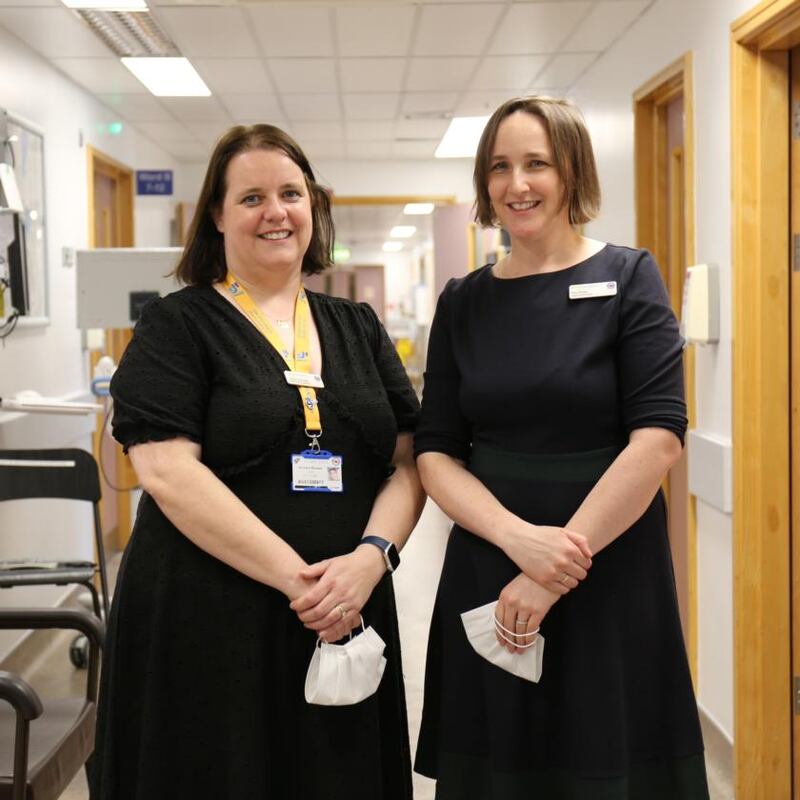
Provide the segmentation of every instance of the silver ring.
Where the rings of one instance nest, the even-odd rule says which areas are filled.
[[[529,620],[519,621],[518,619],[514,624],[518,627],[527,627],[527,625]]]

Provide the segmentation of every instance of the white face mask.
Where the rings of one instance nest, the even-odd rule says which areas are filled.
[[[497,601],[485,605],[460,614],[470,644],[478,654],[495,665],[521,678],[536,683],[541,676],[544,644],[544,638],[538,634],[533,644],[527,647],[520,653],[512,653],[498,642],[495,613]]]
[[[309,665],[305,685],[305,699],[310,704],[339,706],[358,703],[376,692],[381,681],[387,659],[382,655],[386,644],[372,627],[364,628],[363,618],[361,624],[363,631],[342,645],[329,644],[319,640]]]

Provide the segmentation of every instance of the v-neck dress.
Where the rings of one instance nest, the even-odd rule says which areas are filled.
[[[486,661],[470,647],[459,614],[493,601],[520,570],[501,550],[457,524],[450,535],[430,632],[422,723],[415,769],[437,780],[437,800],[707,800],[702,741],[678,612],[663,498],[660,490],[637,522],[595,557],[587,578],[554,605],[540,625],[545,644],[540,682],[525,681]],[[560,271],[505,280],[496,278],[488,266],[447,284],[440,298],[431,332],[416,453],[441,452],[460,460],[511,512],[535,524],[564,526],[637,429],[652,427],[667,429],[683,440],[687,420],[683,395],[682,341],[657,266],[648,252],[609,245],[586,261]],[[570,286],[582,285],[583,299],[570,299]]]
[[[194,545],[168,520],[152,498],[144,493],[120,571],[108,628],[91,787],[91,800],[411,800],[410,758],[398,631],[391,576],[380,580],[362,614],[386,643],[387,666],[377,694],[351,707],[321,707],[304,702],[304,680],[317,638],[299,622],[282,593],[241,574]],[[354,550],[362,536],[378,490],[390,474],[397,433],[415,429],[419,403],[390,341],[370,306],[307,292],[322,346],[324,388],[317,393],[323,428],[320,446],[342,456],[344,493],[292,493],[290,455],[308,447],[297,388],[286,383],[282,358],[243,315],[211,287],[189,287],[147,305],[113,379],[114,435],[126,448],[138,443],[184,437],[202,446],[202,462],[260,518],[310,563]],[[187,485],[185,491],[200,505],[204,498]]]

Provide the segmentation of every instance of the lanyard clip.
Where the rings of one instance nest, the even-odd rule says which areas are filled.
[[[305,428],[305,434],[310,438],[309,447],[314,454],[319,454],[321,449],[318,441],[322,434],[322,431],[310,432]]]

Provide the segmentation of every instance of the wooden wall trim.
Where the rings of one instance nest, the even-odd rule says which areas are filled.
[[[789,409],[788,264],[789,176],[788,53],[759,50],[758,43],[800,6],[799,0],[770,0],[733,23],[731,37],[732,123],[733,332],[734,604],[735,781],[737,797],[759,800],[790,797],[792,789],[790,581]]]

